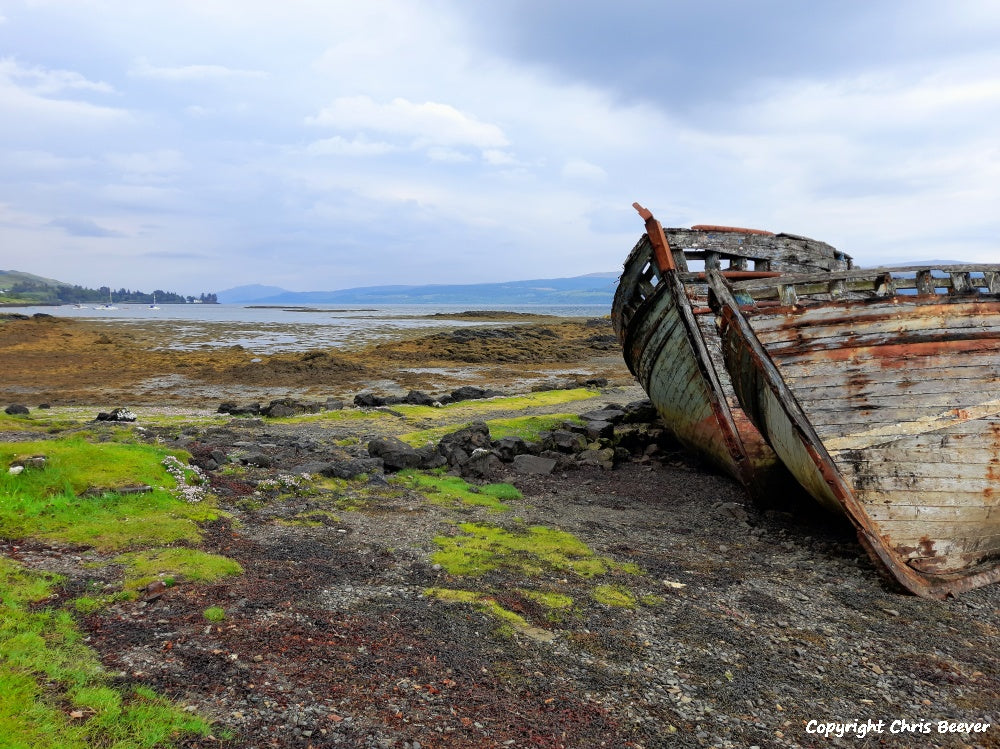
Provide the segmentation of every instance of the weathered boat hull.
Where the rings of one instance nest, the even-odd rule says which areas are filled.
[[[666,230],[663,242],[672,257],[659,257],[648,232],[642,237],[626,261],[613,304],[612,318],[627,365],[648,394],[665,424],[680,443],[744,484],[761,499],[794,482],[739,405],[723,363],[720,342],[713,315],[707,306],[707,284],[687,263],[700,260],[706,268],[720,268],[725,261],[731,273],[743,273],[752,262],[754,272],[848,268],[851,260],[830,246],[800,237],[710,227]]]
[[[924,596],[941,597],[1000,580],[1000,294],[959,293],[939,294],[927,286],[921,295],[894,295],[890,284],[876,297],[877,273],[868,298],[743,311],[721,277],[711,280],[719,301],[724,356],[736,392],[747,414],[799,482],[823,505],[846,514],[857,529],[859,539],[879,565],[909,591]],[[737,293],[748,293],[747,285],[737,284]],[[822,287],[830,282],[816,277]]]

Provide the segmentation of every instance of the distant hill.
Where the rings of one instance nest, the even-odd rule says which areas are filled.
[[[0,289],[4,290],[8,290],[18,283],[25,283],[56,287],[62,285],[67,285],[59,281],[24,272],[12,270],[0,271]]]
[[[478,306],[504,304],[508,305],[527,304],[611,304],[619,273],[607,272],[567,278],[543,279],[475,284],[398,285],[360,287],[330,291],[293,292],[278,288],[255,285],[237,287],[215,293],[221,303],[300,304],[468,304]]]
[[[262,299],[290,292],[278,286],[269,286],[257,284],[251,284],[232,288],[222,291],[217,292],[216,295],[220,303],[225,304],[237,304],[242,303],[257,302]]]

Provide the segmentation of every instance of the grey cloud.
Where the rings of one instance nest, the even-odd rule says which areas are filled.
[[[123,235],[119,232],[102,227],[90,219],[75,217],[54,218],[48,225],[62,229],[72,236],[81,237],[119,237]]]

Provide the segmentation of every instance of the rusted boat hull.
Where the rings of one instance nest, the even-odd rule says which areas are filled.
[[[773,275],[782,270],[828,269],[849,267],[850,259],[830,246],[804,238],[749,230],[728,230],[718,227],[661,230],[657,224],[652,234],[663,233],[662,247],[658,252],[647,231],[629,255],[614,300],[612,318],[627,365],[648,394],[666,425],[681,444],[744,484],[761,499],[794,482],[739,405],[725,369],[715,319],[707,305],[707,287],[703,274],[689,268],[689,263],[702,263],[705,268],[721,269],[724,262],[730,274]]]
[[[857,529],[859,539],[878,564],[906,589],[921,596],[942,597],[1000,580],[1000,295],[989,293],[954,293],[963,282],[936,294],[932,285],[918,295],[894,295],[891,282],[877,294],[878,275],[872,274],[868,298],[814,301],[790,291],[799,304],[767,309],[741,308],[722,278],[711,279],[720,310],[724,357],[736,392],[745,411],[799,482],[824,506],[845,513]],[[744,285],[736,284],[736,294],[753,292]],[[829,280],[816,277],[812,282],[827,286]],[[851,278],[841,291],[849,295]]]

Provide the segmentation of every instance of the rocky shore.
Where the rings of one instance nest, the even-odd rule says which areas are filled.
[[[134,600],[121,599],[77,617],[88,643],[119,682],[143,684],[214,721],[213,736],[184,739],[190,747],[824,747],[999,747],[1000,743],[1000,585],[945,601],[927,601],[899,593],[877,575],[844,521],[815,511],[804,496],[780,498],[779,509],[756,508],[733,482],[705,468],[674,444],[624,369],[605,320],[548,322],[447,331],[354,351],[251,357],[241,351],[175,352],[160,347],[164,332],[116,331],[62,321],[31,319],[0,322],[0,399],[26,408],[3,421],[0,441],[55,439],[80,432],[95,440],[128,440],[186,450],[222,513],[203,527],[199,549],[239,562],[243,574],[209,582],[157,581]],[[13,538],[0,541],[4,556],[29,568],[67,576],[50,607],[96,587],[119,590],[123,572],[97,551]],[[205,620],[208,606],[225,610],[223,620]]]

